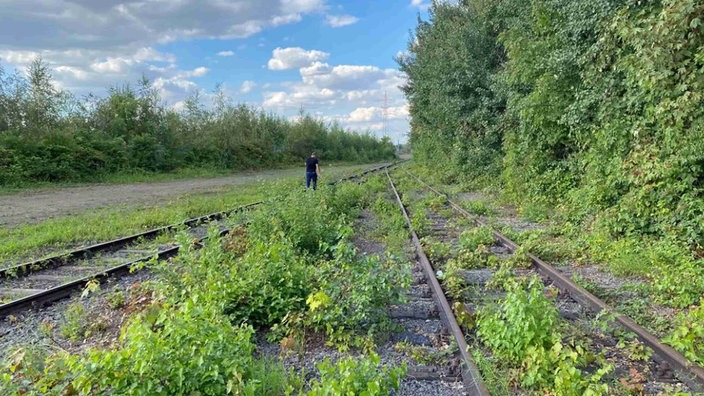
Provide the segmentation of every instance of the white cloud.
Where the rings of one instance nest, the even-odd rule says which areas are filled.
[[[293,13],[305,13],[317,11],[322,10],[325,2],[321,0],[281,0],[281,10],[286,12]]]
[[[371,107],[361,107],[357,108],[348,114],[347,118],[342,118],[348,123],[355,123],[384,120],[384,107],[379,107],[373,106]],[[404,119],[408,117],[408,105],[400,105],[402,106],[388,107],[386,109],[386,120],[393,120]]]
[[[333,104],[343,105],[351,107],[350,112],[357,111],[356,113],[338,117],[347,121],[354,120],[358,121],[367,118],[370,112],[381,114],[380,108],[383,104],[385,92],[389,93],[388,107],[400,107],[405,105],[406,101],[398,87],[404,83],[404,75],[396,69],[381,69],[375,66],[365,65],[340,65],[332,66],[327,63],[315,62],[299,69],[301,80],[297,82],[282,83],[284,90],[269,91],[265,92],[264,107],[277,109],[293,108],[297,109],[301,107],[315,109]],[[401,110],[394,110],[394,114],[402,112]],[[358,110],[365,107],[368,110]]]
[[[275,92],[265,92],[264,95],[263,107],[268,108],[285,106],[287,101],[288,95],[286,92],[280,91]]]
[[[384,127],[384,123],[373,123],[367,126],[371,130],[377,131],[381,131]]]
[[[317,61],[321,61],[326,59],[330,56],[328,53],[316,50],[311,50],[309,51],[299,47],[280,48],[280,47],[273,50],[272,57],[268,62],[268,68],[271,70],[286,70],[305,67],[310,65]]]
[[[300,80],[280,83],[280,89],[268,89],[274,87],[265,87],[264,98],[262,108],[290,115],[301,108],[311,114],[316,115],[324,122],[336,122],[346,128],[371,131],[378,136],[390,136],[394,142],[403,141],[408,130],[408,104],[399,87],[405,83],[405,75],[396,69],[383,69],[370,65],[331,65],[324,62],[316,61],[309,65],[299,68]]]
[[[21,50],[17,51],[7,50],[0,50],[0,60],[18,66],[22,67],[28,65],[35,59],[42,55],[38,52],[34,51],[25,51]]]
[[[271,19],[271,24],[274,26],[278,26],[286,24],[294,23],[299,22],[303,19],[302,18],[301,14],[297,13],[293,14],[277,16],[276,16]]]
[[[89,73],[77,67],[69,66],[59,66],[54,69],[57,73],[62,74],[68,74],[73,78],[77,80],[87,80],[89,77]]]
[[[335,28],[340,27],[351,25],[359,21],[359,18],[349,15],[326,15],[326,24]]]
[[[132,65],[139,64],[146,62],[169,62],[173,63],[176,59],[171,55],[167,54],[163,54],[150,47],[144,47],[131,54],[119,57],[109,57],[105,60],[92,62],[90,66],[92,70],[102,73],[125,73]]]
[[[375,66],[361,65],[340,65],[332,67],[325,63],[315,63],[309,67],[300,70],[303,81],[308,84],[335,89],[356,90],[363,89],[374,84],[388,75],[392,75],[398,73],[394,70],[390,69],[385,71]]]
[[[337,101],[336,92],[326,88],[321,88],[306,86],[300,86],[295,88],[293,92],[278,91],[276,92],[265,92],[262,106],[266,108],[291,108],[295,109],[301,107],[321,105],[334,105]]]
[[[216,54],[217,56],[224,57],[230,57],[234,55],[234,52],[230,50],[226,50],[228,51],[221,51]]]
[[[358,108],[351,112],[347,120],[350,122],[364,122],[371,121],[375,116],[378,111],[377,107],[361,107],[363,108]]]
[[[104,61],[95,62],[90,65],[91,69],[97,72],[102,73],[125,73],[127,70],[135,61],[131,59],[119,58],[109,58]]]
[[[387,110],[388,119],[404,119],[408,117],[409,117],[409,108],[408,104],[404,104],[404,105],[396,107],[388,107]]]
[[[332,69],[329,64],[320,62],[315,62],[310,65],[300,69],[300,73],[305,81],[306,78],[311,78],[314,76],[318,76],[325,75],[329,74]]]
[[[201,66],[189,71],[185,71],[179,72],[175,77],[182,78],[201,77],[205,75],[209,72],[209,69],[205,67]]]
[[[410,6],[413,7],[418,8],[422,10],[425,10],[429,8],[431,4],[428,2],[424,0],[411,0]]]
[[[249,93],[255,88],[257,84],[253,81],[248,80],[243,82],[240,88],[239,92],[242,94],[247,94]]]
[[[171,91],[175,90],[178,91],[183,91],[184,93],[188,93],[198,88],[197,84],[191,81],[185,79],[181,77],[176,76],[171,78],[164,78],[160,77],[154,80],[153,87],[161,91],[162,95],[169,96]]]
[[[158,42],[166,42],[184,39],[205,38],[237,38],[248,37],[267,28],[300,21],[303,15],[324,10],[326,0],[268,0],[246,1],[208,0],[197,1],[129,0],[121,2],[102,0],[23,0],[19,1],[5,1],[0,16],[0,37],[13,37],[2,44],[9,49],[64,49],[71,48],[112,49],[142,47]]]

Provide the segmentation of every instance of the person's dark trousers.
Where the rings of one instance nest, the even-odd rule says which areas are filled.
[[[310,184],[312,180],[313,183],[313,189],[316,190],[317,186],[317,173],[315,172],[306,172],[306,189],[310,188]]]

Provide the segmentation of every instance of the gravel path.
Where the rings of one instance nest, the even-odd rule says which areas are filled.
[[[53,188],[26,191],[10,195],[0,196],[0,226],[10,227],[26,223],[35,223],[59,216],[74,214],[83,210],[115,205],[144,204],[156,205],[166,202],[176,196],[193,193],[201,193],[216,192],[228,186],[250,184],[262,180],[274,180],[300,175],[303,181],[303,172],[301,167],[292,169],[243,172],[229,176],[203,179],[195,179],[148,183],[116,184],[100,184],[75,187]],[[332,172],[355,169],[361,166],[332,166],[323,168],[322,182]]]

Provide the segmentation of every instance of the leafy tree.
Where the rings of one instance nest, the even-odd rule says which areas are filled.
[[[455,171],[477,176],[486,171],[492,171],[500,158],[502,133],[497,121],[504,106],[503,100],[491,90],[492,75],[500,65],[503,52],[496,39],[496,30],[489,21],[495,9],[492,4],[480,7],[480,2],[462,1],[456,5],[444,2],[434,2],[430,10],[430,21],[419,21],[414,41],[409,44],[408,53],[397,58],[401,68],[408,76],[408,81],[403,89],[409,99],[412,129],[410,139],[414,147],[414,157],[421,161],[437,163],[439,158],[451,158]]]
[[[702,86],[704,36],[701,32],[704,6],[698,0],[591,0],[507,0],[433,2],[428,21],[420,20],[407,54],[398,59],[401,68],[409,77],[404,89],[410,103],[412,131],[410,137],[414,158],[437,167],[438,158],[452,158],[447,167],[439,169],[445,176],[479,182],[488,180],[501,183],[508,198],[520,203],[550,205],[564,202],[570,220],[590,222],[617,238],[643,235],[678,238],[696,247],[704,236],[700,219],[704,208],[704,166]]]
[[[393,146],[368,134],[361,135],[344,130],[338,125],[328,125],[317,119],[302,113],[298,120],[292,121],[240,104],[233,104],[221,87],[216,90],[212,104],[203,103],[199,92],[186,99],[183,112],[168,108],[149,80],[143,77],[134,87],[127,84],[111,88],[104,99],[91,95],[79,101],[68,92],[58,89],[52,81],[50,68],[38,58],[27,69],[27,79],[17,73],[9,75],[0,67],[0,184],[9,185],[37,181],[92,180],[109,173],[138,171],[155,172],[169,171],[181,167],[209,167],[229,169],[256,168],[299,162],[314,150],[319,150],[326,160],[366,161],[395,158]]]

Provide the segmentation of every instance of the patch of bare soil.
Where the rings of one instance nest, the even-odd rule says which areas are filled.
[[[74,187],[63,187],[29,190],[9,195],[0,195],[0,227],[11,227],[27,223],[36,223],[56,217],[75,214],[87,210],[104,207],[122,205],[157,205],[166,203],[178,196],[197,193],[201,194],[218,193],[229,187],[300,176],[302,184],[304,179],[303,170],[298,168],[256,171],[247,171],[223,177],[178,180],[174,181],[121,184],[97,184]],[[361,167],[357,165],[335,166],[326,167],[322,183],[330,181],[342,173],[356,171]],[[364,167],[372,167],[379,164],[369,164]]]
[[[10,195],[0,196],[0,226],[14,226],[26,223],[34,223],[60,216],[73,214],[88,209],[117,205],[132,205],[145,204],[154,205],[166,202],[176,196],[194,193],[215,193],[229,186],[254,183],[260,180],[271,180],[294,176],[301,172],[295,169],[249,172],[229,176],[203,179],[197,179],[147,183],[117,184],[108,185],[104,184],[89,185],[77,187],[54,188],[28,191]]]

